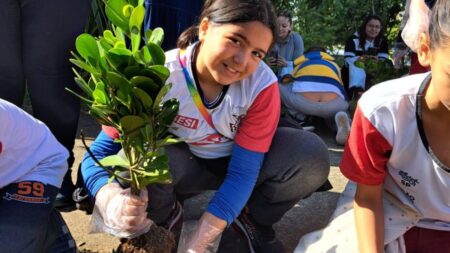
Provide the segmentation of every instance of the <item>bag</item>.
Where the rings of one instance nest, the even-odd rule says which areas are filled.
[[[349,71],[349,89],[354,88],[359,88],[363,90],[365,90],[366,75],[365,70],[354,65],[355,61],[360,57],[356,56],[356,57],[348,58],[346,60],[346,64],[348,65]]]

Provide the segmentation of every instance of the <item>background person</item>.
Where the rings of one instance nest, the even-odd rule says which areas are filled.
[[[362,57],[372,58],[378,60],[389,60],[388,50],[389,51],[387,40],[384,35],[381,18],[375,15],[369,15],[364,20],[356,32],[347,40],[344,53],[345,63],[342,72],[343,83],[349,99],[353,99],[355,96],[359,96],[362,91],[367,90],[366,84],[369,83],[366,77],[364,70],[359,68],[354,65],[354,62]]]
[[[69,62],[70,52],[74,47],[76,38],[83,30],[88,20],[90,9],[91,0],[1,0],[0,5],[0,29],[3,34],[0,44],[0,98],[7,100],[20,107],[22,106],[27,87],[31,104],[33,109],[33,116],[46,124],[58,140],[71,153],[68,159],[69,169],[72,165],[74,160],[73,151],[78,122],[80,107],[79,99],[67,92],[66,87],[72,90],[79,90],[74,80],[71,63]],[[61,207],[73,206],[72,195],[74,189],[70,168],[65,177],[54,206]]]
[[[69,155],[67,151],[55,138],[47,127],[41,122],[35,119],[16,106],[0,98],[0,230],[0,236],[1,252],[43,253],[48,252],[56,253],[61,252],[76,252],[76,245],[63,219],[58,211],[54,209],[53,203],[60,187],[67,169],[67,159]]]
[[[340,67],[334,62],[334,58],[327,54],[323,48],[316,47],[308,50],[305,54],[294,61],[295,67],[291,77],[293,82],[279,84],[282,104],[286,106],[289,114],[296,120],[301,122],[308,116],[316,116],[324,119],[328,127],[333,131],[337,132],[336,137],[337,144],[344,145],[347,140],[350,129],[350,120],[346,113],[348,106],[344,89],[341,79]]]
[[[307,235],[301,241],[295,252],[402,252],[413,253],[450,252],[450,209],[448,203],[448,193],[450,189],[450,133],[448,129],[450,122],[450,84],[449,67],[450,47],[450,2],[446,0],[437,0],[432,11],[429,27],[429,34],[422,32],[419,37],[418,54],[421,65],[431,67],[431,73],[413,75],[379,84],[364,94],[359,101],[350,136],[340,164],[341,172],[351,180],[342,195],[329,226],[323,230]],[[320,234],[320,240],[314,239]]]
[[[299,33],[292,31],[293,27],[292,20],[292,15],[288,12],[284,11],[279,13],[277,19],[279,31],[278,36],[274,45],[266,61],[268,65],[275,69],[276,75],[280,77],[285,73],[291,72],[293,68],[293,61],[302,55],[304,51],[304,45],[303,40]]]

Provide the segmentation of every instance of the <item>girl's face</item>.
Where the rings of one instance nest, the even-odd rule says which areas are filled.
[[[379,20],[375,19],[371,19],[366,25],[365,30],[367,39],[372,40],[376,38],[380,32],[381,30],[381,24]]]
[[[266,26],[260,22],[256,21],[236,24],[224,24],[218,25],[210,22],[205,17],[200,24],[199,31],[199,35],[200,45],[196,64],[199,80],[209,83],[217,83],[223,85],[227,85],[246,78],[255,71],[261,61],[265,56],[271,45],[273,38],[271,30]]]
[[[432,72],[432,79],[431,81],[433,85],[434,93],[442,104],[450,111],[450,44],[445,46],[440,46],[430,51],[429,57],[429,61]]]
[[[279,28],[279,35],[278,35],[280,39],[285,39],[289,34],[291,30],[291,23],[288,18],[283,16],[279,16],[277,19],[278,24]]]

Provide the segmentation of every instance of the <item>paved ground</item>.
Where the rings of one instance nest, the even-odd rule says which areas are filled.
[[[340,173],[337,167],[341,157],[342,151],[342,146],[336,146],[332,133],[320,128],[317,132],[328,145],[331,162],[331,170],[329,178],[334,187],[331,191],[319,193],[315,193],[307,199],[301,201],[292,208],[275,227],[278,236],[282,241],[288,252],[292,252],[301,236],[311,231],[321,228],[325,226],[335,207],[339,194],[343,189],[347,181]],[[90,217],[79,210],[67,213],[62,213],[73,235],[80,250],[87,252],[110,253],[119,243],[118,239],[105,234],[89,234],[89,223]],[[206,193],[194,198],[188,200],[185,204],[185,220],[192,219],[199,217],[207,202],[211,194]],[[89,116],[82,114],[80,122],[79,129],[83,131],[89,145],[95,137],[99,130],[98,125],[91,120]],[[77,138],[75,146],[76,165],[78,164],[85,150],[79,138]],[[75,171],[72,176],[76,178]],[[240,252],[237,249],[232,252]]]

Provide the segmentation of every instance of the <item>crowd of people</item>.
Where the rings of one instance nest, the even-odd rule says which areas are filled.
[[[319,136],[307,130],[305,122],[311,117],[323,119],[330,130],[336,133],[336,143],[345,146],[339,168],[349,180],[327,227],[301,237],[295,253],[312,252],[450,252],[450,211],[448,193],[450,181],[450,72],[447,61],[450,51],[450,2],[446,0],[427,1],[411,0],[408,18],[414,20],[419,4],[429,9],[429,19],[422,30],[413,32],[418,63],[431,71],[388,81],[368,88],[365,71],[355,65],[363,58],[390,62],[388,44],[381,19],[375,15],[369,15],[345,45],[345,62],[343,67],[337,65],[334,58],[318,45],[305,50],[302,37],[292,29],[294,20],[289,12],[281,11],[277,14],[270,0],[206,0],[190,28],[185,16],[181,22],[186,29],[177,36],[176,49],[167,48],[165,62],[170,74],[167,82],[172,84],[163,101],[175,98],[180,102],[178,116],[196,122],[189,126],[174,121],[168,131],[184,141],[166,147],[172,183],[168,184],[150,184],[137,196],[117,181],[110,181],[108,172],[99,166],[98,160],[121,151],[118,129],[104,126],[81,162],[79,174],[89,201],[111,234],[133,237],[146,232],[153,222],[170,230],[183,219],[183,199],[179,198],[213,189],[215,193],[186,243],[187,253],[204,253],[230,225],[247,239],[249,252],[286,252],[273,227],[295,204],[317,191],[329,189],[330,160],[327,147]],[[76,36],[81,33],[89,15],[89,0],[31,1],[4,0],[0,4],[0,25],[7,34],[0,44],[3,55],[0,66],[0,241],[5,252],[77,252],[76,245],[58,209],[73,204],[71,172],[74,140],[80,107],[75,97],[64,91],[65,86],[76,90],[68,60]],[[20,108],[27,88],[33,110],[32,116]],[[348,113],[350,98],[357,97],[358,103],[353,118]],[[146,1],[147,7],[168,7],[157,1]],[[147,12],[147,27],[156,13]],[[176,44],[172,39],[164,47],[171,47]],[[294,124],[281,124],[288,117]],[[192,20],[193,13],[185,14]],[[170,8],[177,10],[175,2]]]

